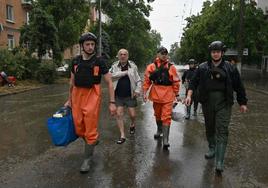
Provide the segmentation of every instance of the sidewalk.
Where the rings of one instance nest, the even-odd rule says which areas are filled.
[[[46,87],[50,85],[44,84],[43,84],[35,80],[24,80],[22,81],[17,81],[16,85],[13,87],[8,87],[7,85],[0,87],[0,97],[12,94],[15,94],[28,91],[30,90],[39,89],[43,87]],[[69,78],[60,78],[55,81],[55,84],[66,83],[68,83]]]

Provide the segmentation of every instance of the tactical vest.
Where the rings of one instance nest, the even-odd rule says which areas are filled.
[[[82,58],[82,56],[78,56],[78,57],[74,59],[74,82],[75,86],[79,87],[90,88],[95,84],[100,84],[101,80],[101,76],[99,64],[99,59],[96,57],[95,56],[91,58],[91,59],[87,61],[83,61]]]
[[[206,84],[207,84],[207,89],[210,91],[225,91],[226,87],[226,72],[222,69],[218,67],[214,67],[209,70],[209,72],[210,74]]]
[[[149,78],[154,84],[159,85],[163,85],[168,86],[172,85],[172,83],[169,78],[169,70],[172,64],[168,63],[168,68],[165,68],[163,64],[160,65],[160,67],[158,67],[156,62],[154,62],[155,66],[155,70],[149,77]]]

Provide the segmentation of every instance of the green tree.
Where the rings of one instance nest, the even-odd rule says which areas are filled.
[[[182,61],[185,61],[190,58],[194,58],[200,61],[206,60],[209,56],[207,47],[211,41],[218,40],[222,40],[226,44],[228,48],[237,49],[238,45],[237,39],[239,34],[238,28],[239,24],[239,13],[240,5],[238,0],[216,0],[212,5],[210,1],[204,2],[202,11],[199,15],[188,17],[187,22],[180,45],[182,47],[178,49],[177,57]],[[243,39],[245,47],[249,49],[250,53],[246,60],[248,63],[256,61],[261,56],[261,52],[267,51],[267,39],[268,34],[267,23],[261,10],[257,9],[255,2],[251,1],[250,3],[246,4],[244,20],[245,20],[245,34]]]
[[[46,54],[51,49],[57,53],[59,48],[58,47],[58,42],[57,29],[54,24],[53,17],[43,10],[37,6],[35,6],[32,11],[30,17],[30,21],[29,25],[24,25],[21,29],[21,33],[20,44],[27,44],[31,53],[37,51],[38,56],[40,60],[42,56]]]
[[[59,46],[62,53],[66,48],[67,48],[77,43],[79,37],[84,29],[86,25],[86,23],[89,18],[90,9],[90,5],[88,0],[66,0],[62,1],[54,0],[38,0],[39,5],[50,15],[52,15],[57,31]]]
[[[145,4],[143,0],[136,1],[114,0],[103,0],[103,11],[110,19],[108,23],[104,24],[104,29],[110,37],[110,47],[111,51],[110,56],[115,58],[117,51],[121,48],[125,48],[129,50],[130,54],[130,58],[138,64],[144,64],[148,62],[153,56],[157,47],[160,43],[161,38],[160,34],[155,31],[150,31],[150,23],[146,17],[148,17],[151,10],[150,6]]]
[[[21,44],[29,44],[30,52],[34,52],[37,48],[38,55],[40,59],[47,52],[51,50],[53,51],[53,58],[59,62],[62,58],[62,54],[65,49],[77,43],[78,39],[85,27],[87,21],[89,17],[90,5],[87,0],[65,0],[64,2],[60,1],[50,0],[38,0],[32,4],[34,4],[32,11],[30,13],[30,24],[22,27],[21,32],[22,37],[21,40]]]
[[[176,54],[177,54],[177,51],[179,48],[178,42],[175,42],[175,43],[171,45],[170,52],[169,51],[171,61],[175,62],[177,65],[179,63],[179,59]]]

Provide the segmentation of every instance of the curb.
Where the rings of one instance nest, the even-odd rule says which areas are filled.
[[[19,90],[12,92],[13,91],[5,93],[0,93],[0,97],[3,97],[9,95],[14,95],[20,93],[27,92],[27,91],[39,89],[45,87],[43,86],[44,87],[40,86],[38,87],[32,88],[28,88]]]

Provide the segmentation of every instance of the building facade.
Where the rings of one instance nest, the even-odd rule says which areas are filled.
[[[0,0],[0,48],[5,48],[10,49],[10,50],[19,45],[20,32],[20,28],[25,24],[28,23],[29,17],[29,11],[31,7],[31,2],[28,0]]]

